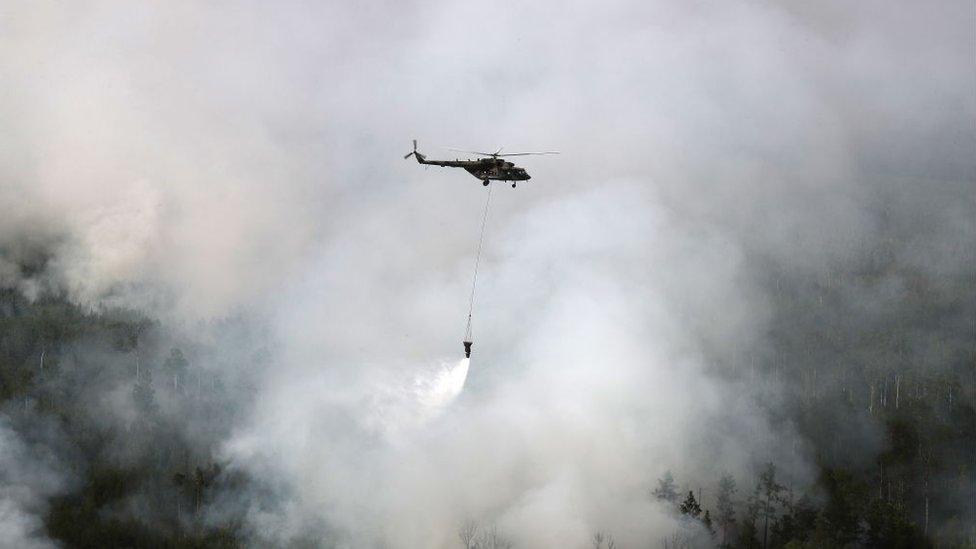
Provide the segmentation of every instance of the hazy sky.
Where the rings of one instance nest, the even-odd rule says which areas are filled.
[[[224,446],[224,459],[284,486],[281,508],[251,514],[256,539],[282,541],[306,532],[328,532],[344,547],[451,547],[464,520],[494,523],[521,547],[582,547],[595,529],[611,530],[624,547],[668,534],[672,519],[646,496],[664,470],[713,483],[722,468],[747,476],[755,463],[774,458],[802,483],[809,473],[802,445],[786,447],[792,431],[774,431],[749,396],[704,373],[706,351],[761,346],[771,310],[755,276],[759,257],[815,273],[878,233],[875,210],[890,201],[912,213],[928,243],[913,260],[921,266],[959,267],[954,251],[974,239],[976,77],[972,2],[653,2],[492,3],[16,2],[0,5],[0,241],[14,256],[0,257],[0,281],[29,293],[64,287],[79,304],[138,306],[182,330],[208,319],[242,315],[270,325],[276,358],[265,375],[252,416]],[[561,156],[524,158],[531,182],[495,188],[475,314],[475,348],[465,389],[455,401],[434,408],[417,396],[443,368],[457,368],[485,188],[464,171],[422,166],[402,159],[414,137],[430,158],[454,157],[443,148],[562,150]],[[12,265],[37,252],[52,255],[48,270],[25,278]]]

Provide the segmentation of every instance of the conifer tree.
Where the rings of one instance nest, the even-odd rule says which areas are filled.
[[[785,488],[776,482],[776,472],[775,465],[769,461],[760,475],[759,483],[757,487],[761,497],[760,510],[763,521],[762,547],[765,549],[767,545],[770,520],[775,518],[780,503],[781,493]]]
[[[701,516],[702,510],[694,495],[693,491],[689,491],[687,496],[680,506],[679,509],[682,515],[685,515],[691,518],[697,519]]]

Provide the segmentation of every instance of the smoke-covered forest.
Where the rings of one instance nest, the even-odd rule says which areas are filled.
[[[882,209],[883,225],[876,241],[859,245],[851,256],[812,275],[757,259],[774,312],[766,353],[747,348],[714,349],[712,371],[754,398],[778,421],[795,425],[793,441],[755,440],[752,444],[803,447],[815,460],[814,482],[799,485],[781,474],[773,460],[740,477],[716,469],[713,475],[681,479],[664,470],[646,492],[678,519],[679,528],[660,540],[661,547],[971,547],[974,542],[976,439],[976,347],[972,336],[976,317],[976,274],[973,241],[943,250],[970,268],[948,273],[932,265],[913,269],[901,261],[912,245],[928,244],[917,226],[902,234],[901,219]],[[206,344],[182,348],[155,319],[126,310],[87,311],[54,292],[29,299],[9,287],[2,293],[2,376],[5,519],[32,520],[28,527],[70,547],[185,547],[238,546],[251,540],[243,501],[261,500],[264,480],[227,466],[217,448],[255,396],[249,375],[269,359],[261,349],[241,350],[234,379],[223,376]],[[459,547],[509,547],[499,528],[470,521],[459,525]],[[612,532],[595,531],[593,547],[618,547]],[[213,329],[241,341],[242,326],[229,321]],[[867,292],[874,296],[870,302],[850,298]],[[307,544],[328,544],[328,535]],[[19,265],[22,270],[45,268],[41,265]]]
[[[111,0],[77,4],[15,1],[0,7],[0,547],[574,548],[976,548],[976,10],[970,1],[893,6],[881,1],[702,3],[665,0],[481,5],[445,2],[136,4]],[[558,155],[510,157],[532,180],[483,182],[464,171],[404,159],[414,138],[423,158],[455,160],[454,149],[562,152]],[[461,338],[474,340],[469,360]]]

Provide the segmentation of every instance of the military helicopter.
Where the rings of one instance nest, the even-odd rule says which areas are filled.
[[[484,156],[475,160],[429,160],[417,150],[417,141],[413,139],[413,151],[404,156],[405,160],[413,155],[420,164],[462,168],[481,181],[484,186],[488,186],[491,180],[511,181],[514,189],[518,181],[525,181],[531,178],[524,168],[518,167],[511,162],[502,159],[502,157],[516,156],[537,155],[560,154],[556,151],[530,152],[501,153],[502,148],[493,153],[452,149],[452,151],[470,153]]]

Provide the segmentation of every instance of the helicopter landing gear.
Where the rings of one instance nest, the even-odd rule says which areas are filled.
[[[512,183],[512,187],[513,189],[516,188],[516,183]]]
[[[486,179],[482,181],[483,186],[487,186],[489,185],[489,181],[490,180]]]

